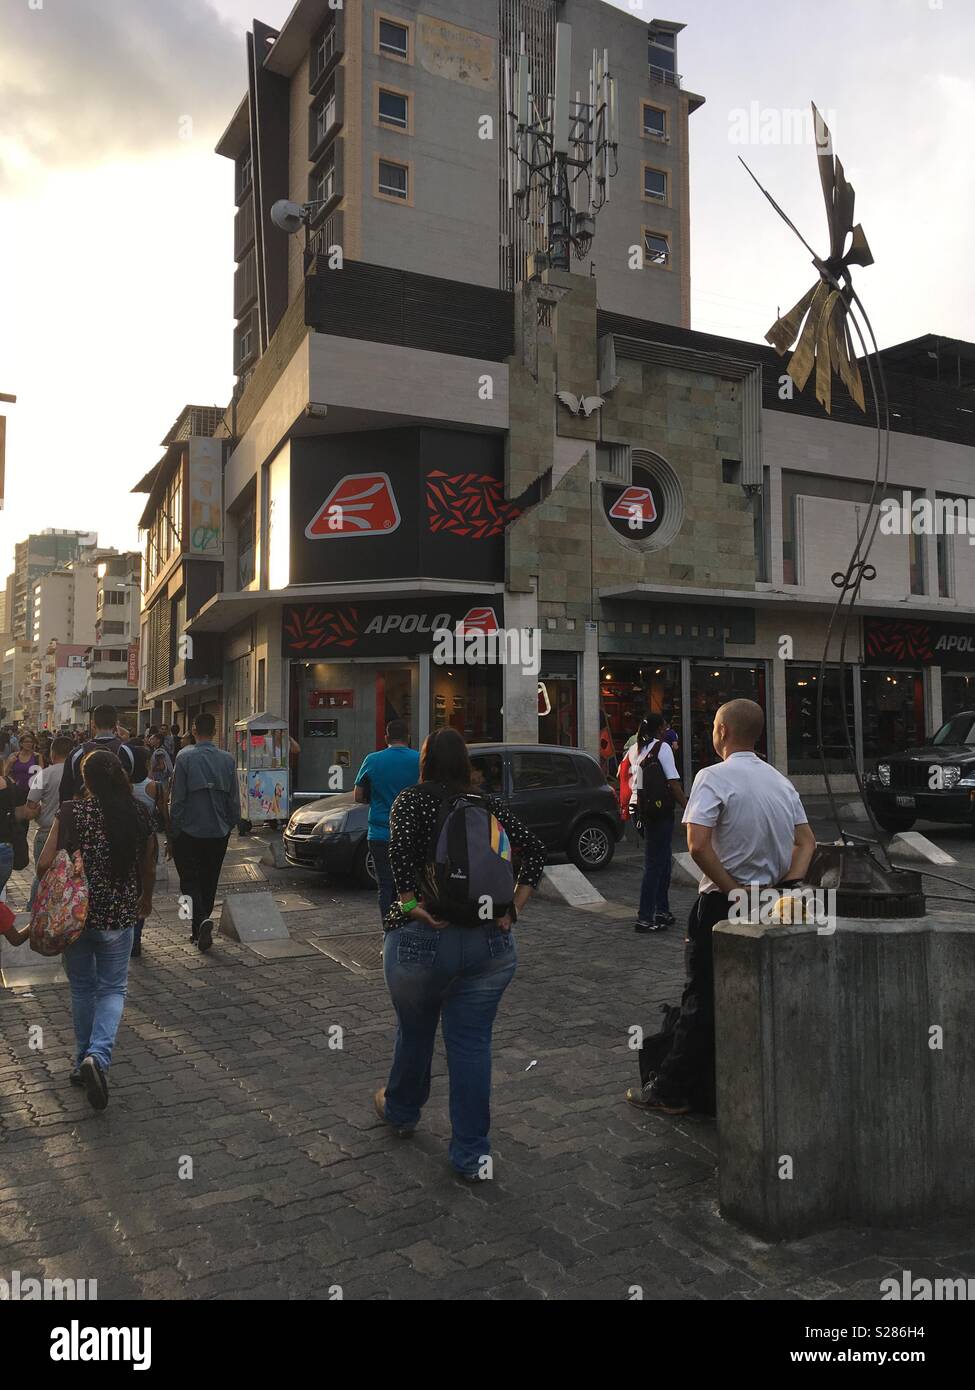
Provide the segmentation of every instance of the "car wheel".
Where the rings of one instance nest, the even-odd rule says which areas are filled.
[[[612,860],[615,850],[615,843],[611,832],[603,821],[594,819],[582,822],[572,833],[567,849],[569,857],[581,870],[592,872],[604,869]]]
[[[874,815],[879,826],[884,830],[892,834],[910,830],[916,822],[916,816],[908,815],[901,815],[891,812],[874,810]]]
[[[364,841],[356,855],[353,870],[353,876],[359,887],[377,889],[378,883],[373,862],[372,856],[368,849],[368,842]]]

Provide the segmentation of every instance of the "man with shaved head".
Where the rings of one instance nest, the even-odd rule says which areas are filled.
[[[815,839],[796,790],[789,781],[754,752],[764,728],[764,712],[751,700],[736,699],[720,707],[714,717],[712,741],[720,762],[697,772],[684,813],[690,855],[703,873],[699,895],[688,921],[687,979],[670,1050],[656,1073],[643,1088],[627,1092],[627,1101],[642,1108],[673,1116],[713,1107],[714,1065],[714,1015],[712,929],[730,914],[729,896],[735,889],[755,885],[763,889],[803,879],[815,848]]]

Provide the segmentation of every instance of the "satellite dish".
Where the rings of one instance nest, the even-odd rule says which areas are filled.
[[[275,226],[291,235],[299,231],[304,223],[305,217],[305,210],[301,205],[289,200],[284,199],[274,203],[270,210],[270,217]]]

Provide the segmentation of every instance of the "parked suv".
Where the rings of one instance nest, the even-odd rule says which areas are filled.
[[[956,714],[940,728],[930,743],[880,760],[867,781],[868,797],[876,819],[885,830],[896,832],[910,829],[918,818],[939,822],[975,824],[975,710]]]
[[[607,782],[597,760],[581,749],[542,745],[476,744],[469,746],[475,788],[499,796],[542,841],[548,851],[565,854],[584,871],[598,871],[610,863],[624,831],[615,791]],[[286,860],[293,865],[353,876],[364,887],[375,883],[367,842],[368,805],[355,803],[352,793],[342,793],[308,802],[293,812],[283,835]]]

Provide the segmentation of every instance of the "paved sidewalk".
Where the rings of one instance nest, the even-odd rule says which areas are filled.
[[[471,1186],[459,1183],[446,1168],[446,1076],[442,1049],[435,1058],[432,1101],[413,1140],[397,1141],[375,1117],[370,1095],[386,1079],[393,1017],[380,973],[352,971],[322,952],[270,964],[219,936],[208,956],[191,947],[173,895],[161,896],[130,975],[130,995],[111,1076],[111,1107],[99,1116],[67,1082],[72,1038],[66,986],[51,983],[20,994],[0,991],[0,1273],[97,1279],[99,1298],[324,1298],[338,1285],[347,1299],[627,1299],[636,1285],[647,1299],[877,1299],[881,1278],[908,1267],[918,1277],[975,1276],[975,1236],[967,1220],[911,1232],[840,1231],[772,1248],[725,1224],[716,1212],[714,1124],[644,1116],[621,1102],[637,1071],[627,1032],[633,1024],[654,1027],[658,1003],[678,999],[682,977],[682,933],[637,937],[626,918],[612,920],[534,900],[518,930],[519,971],[503,1002],[496,1031],[493,1136],[496,1152],[495,1180]],[[225,892],[272,886],[296,941],[358,934],[373,949],[379,944],[378,915],[372,896],[298,871],[255,870],[259,841],[235,842],[227,866],[248,879]],[[598,886],[613,901],[635,903],[640,862],[626,849]],[[673,907],[684,914],[692,898],[681,890]],[[43,1047],[31,1047],[34,1026],[43,1028]],[[21,874],[9,894],[26,894]]]

